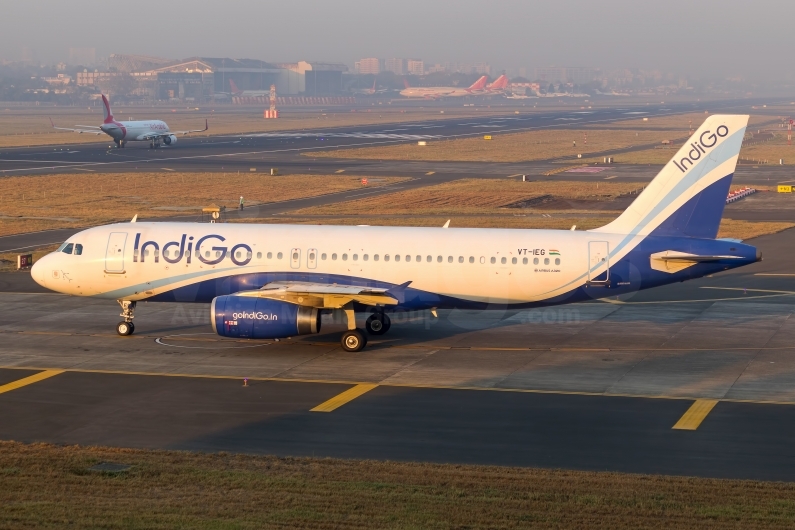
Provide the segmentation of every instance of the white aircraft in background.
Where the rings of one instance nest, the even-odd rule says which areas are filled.
[[[376,84],[378,79],[374,79],[372,88],[366,89],[355,89],[352,91],[354,94],[369,95],[375,95],[375,94],[387,92],[389,90],[386,88],[378,89]]]
[[[389,330],[391,312],[445,309],[518,309],[558,305],[615,296],[713,274],[761,260],[756,248],[731,239],[716,239],[749,117],[745,115],[712,115],[704,123],[619,218],[600,228],[586,231],[563,230],[476,229],[357,226],[329,226],[152,222],[132,222],[100,226],[81,231],[33,265],[31,278],[44,287],[65,294],[115,300],[121,305],[123,320],[116,325],[119,336],[134,333],[133,314],[137,301],[211,303],[211,327],[223,337],[269,340],[320,332],[322,312],[343,312],[349,329],[340,337],[343,349],[357,352],[366,345],[366,335],[356,325],[355,310],[371,312],[365,324],[368,334],[381,335]]]
[[[270,90],[242,90],[238,88],[232,79],[229,79],[231,93],[233,96],[244,97],[270,97]]]
[[[415,98],[436,99],[444,97],[461,97],[482,94],[487,82],[487,76],[482,76],[468,88],[446,87],[410,87],[407,81],[404,79],[405,90],[400,91],[400,95],[410,98]]]
[[[70,131],[85,134],[106,134],[111,137],[118,147],[124,147],[128,141],[149,141],[151,148],[159,148],[162,142],[166,145],[174,145],[177,141],[177,135],[185,135],[191,133],[203,132],[208,130],[208,122],[205,120],[205,128],[200,130],[178,131],[170,131],[168,126],[164,121],[158,120],[130,121],[115,121],[107,96],[102,95],[104,120],[101,126],[76,125],[77,128],[56,127],[50,118],[51,125],[54,129]]]

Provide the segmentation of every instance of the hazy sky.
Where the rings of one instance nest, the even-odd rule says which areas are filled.
[[[32,49],[42,61],[66,58],[69,47],[95,47],[99,57],[118,52],[180,58],[197,55],[243,57],[279,62],[302,60],[339,61],[349,64],[361,57],[417,57],[429,62],[486,62],[504,68],[545,66],[550,65],[657,68],[695,75],[760,75],[767,77],[793,69],[795,6],[794,0],[609,0],[575,1],[457,0],[453,1],[403,0],[380,1],[368,0],[210,0],[114,1],[68,0],[3,0],[0,4],[0,58],[19,58],[22,46]]]

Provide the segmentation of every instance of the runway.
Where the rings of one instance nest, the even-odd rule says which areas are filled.
[[[309,152],[346,147],[358,147],[399,143],[421,139],[430,140],[461,138],[491,134],[574,127],[615,122],[634,118],[663,116],[692,112],[750,112],[755,100],[728,100],[720,101],[632,106],[616,102],[610,108],[600,107],[589,109],[573,107],[569,110],[518,107],[515,115],[487,115],[482,117],[419,121],[411,123],[391,123],[312,130],[202,137],[184,137],[173,147],[149,149],[146,142],[132,142],[124,149],[108,148],[109,140],[96,143],[0,149],[0,176],[65,172],[192,171],[212,172],[265,171],[273,167],[292,173],[332,173],[340,169],[348,171],[372,169],[373,163],[327,159],[315,160],[301,155]]]
[[[527,311],[439,312],[439,319],[425,312],[396,316],[389,334],[373,340],[363,354],[344,353],[337,344],[343,323],[325,319],[322,334],[277,342],[231,341],[211,334],[207,307],[187,304],[140,304],[136,314],[137,335],[126,338],[115,336],[116,303],[47,294],[24,273],[0,274],[0,439],[198,450],[531,466],[778,480],[795,480],[795,450],[792,445],[795,405],[795,271],[792,266],[795,229],[753,240],[766,257],[762,262],[712,277],[603,301]]]

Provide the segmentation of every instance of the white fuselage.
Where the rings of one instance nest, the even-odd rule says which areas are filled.
[[[611,248],[623,237],[615,234],[550,230],[461,229],[354,226],[255,225],[177,223],[125,223],[92,228],[76,234],[67,241],[82,248],[79,256],[55,252],[42,258],[34,271],[35,280],[50,289],[67,294],[117,299],[140,300],[197,283],[252,273],[279,273],[312,278],[336,276],[379,281],[399,285],[410,281],[412,288],[472,302],[511,304],[539,301],[561,294],[585,282],[589,275],[594,277],[607,269],[608,263],[589,256],[589,241],[599,241]]]
[[[453,97],[461,97],[475,94],[467,88],[445,87],[409,87],[400,91],[401,96],[412,98],[430,98]]]
[[[158,136],[169,135],[170,131],[168,126],[164,121],[158,120],[128,121],[114,121],[113,122],[101,124],[100,129],[117,141],[149,141],[152,136]]]

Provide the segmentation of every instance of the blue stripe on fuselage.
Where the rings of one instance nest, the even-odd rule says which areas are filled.
[[[609,287],[579,286],[563,294],[542,301],[513,304],[507,306],[516,309],[566,304],[619,295],[699,277],[756,262],[756,248],[749,245],[721,240],[649,236],[619,262],[611,265],[609,271],[611,283]],[[194,303],[208,303],[216,296],[233,294],[237,292],[255,290],[269,283],[279,281],[296,281],[350,285],[375,288],[394,288],[396,284],[365,278],[328,274],[301,272],[268,272],[236,274],[201,281],[165,292],[146,299],[152,301]],[[405,299],[397,306],[389,306],[388,310],[398,309],[413,310],[436,308],[482,309],[492,308],[496,305],[441,295],[409,287],[405,291]],[[667,250],[690,253],[698,255],[729,255],[741,258],[714,262],[698,263],[678,272],[670,273],[651,269],[650,254]]]

